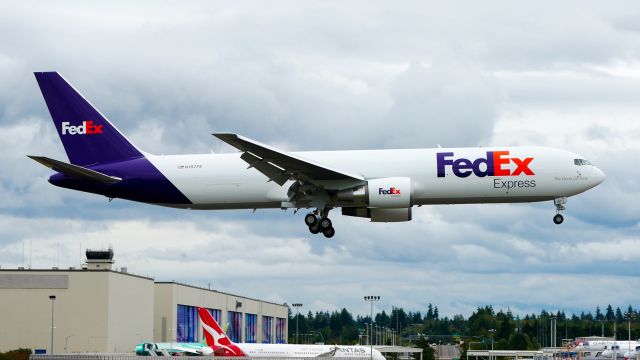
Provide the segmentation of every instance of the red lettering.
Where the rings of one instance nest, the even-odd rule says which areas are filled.
[[[523,173],[526,175],[534,175],[533,171],[529,168],[529,164],[532,162],[533,158],[517,159],[519,158],[513,158],[511,159],[517,167],[513,173],[512,175],[514,176],[519,175]]]
[[[103,129],[103,125],[94,125],[93,121],[86,121],[86,134],[102,134],[103,132],[102,127]]]
[[[493,151],[494,163],[494,176],[509,176],[510,174],[509,169],[502,169],[502,165],[508,165],[511,159],[507,158],[503,158],[502,156],[509,155],[509,151]]]

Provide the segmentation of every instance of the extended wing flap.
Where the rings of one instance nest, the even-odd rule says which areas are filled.
[[[111,176],[89,169],[80,166],[67,163],[53,159],[41,156],[33,156],[27,155],[28,157],[53,170],[69,176],[91,181],[95,181],[103,183],[115,183],[121,181],[122,179],[117,177]]]
[[[332,181],[339,180],[364,181],[363,176],[333,169],[310,160],[302,158],[293,154],[287,153],[256,141],[233,133],[214,133],[213,135],[221,140],[243,152],[242,159],[248,163],[250,167],[254,167],[278,184],[282,185],[284,176],[288,179],[304,179],[310,181]]]
[[[241,156],[241,159],[248,163],[250,168],[254,168],[259,171],[266,176],[272,181],[276,182],[280,186],[284,185],[289,178],[289,175],[285,173],[284,169],[281,168],[269,162],[264,160],[257,156],[248,152],[244,152]]]

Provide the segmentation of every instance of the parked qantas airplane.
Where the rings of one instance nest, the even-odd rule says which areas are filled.
[[[568,197],[581,193],[601,183],[605,177],[602,171],[577,154],[559,149],[540,147],[504,147],[286,152],[233,133],[213,133],[215,137],[238,149],[240,153],[158,156],[139,150],[57,72],[36,72],[36,78],[68,157],[69,163],[41,156],[29,156],[57,172],[48,181],[56,186],[118,198],[170,207],[196,209],[246,209],[269,208],[316,209],[304,217],[305,223],[313,234],[321,232],[328,238],[336,234],[328,215],[331,209],[341,208],[344,215],[368,218],[373,222],[395,222],[412,220],[411,209],[415,205],[553,201],[557,213],[552,219],[557,225],[563,222],[562,214]]]
[[[615,355],[617,356],[615,357],[634,358],[640,346],[637,341],[602,341],[601,349],[603,350],[600,355],[607,358],[611,358]],[[591,350],[591,341],[587,346],[583,346],[582,349],[587,350]],[[593,347],[597,349],[597,345],[594,344]]]
[[[204,308],[198,308],[199,316],[202,324],[207,345],[213,349],[215,356],[249,357],[290,358],[328,357],[343,358],[371,358],[375,360],[385,360],[385,357],[377,350],[369,346],[315,345],[291,344],[247,343],[233,343],[222,330],[209,312]]]

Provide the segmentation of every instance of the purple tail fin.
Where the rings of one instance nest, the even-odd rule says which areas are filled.
[[[70,162],[75,165],[86,166],[116,162],[145,156],[131,143],[97,110],[60,75],[56,72],[36,72],[35,76]]]

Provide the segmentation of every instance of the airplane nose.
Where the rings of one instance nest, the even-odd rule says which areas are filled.
[[[603,171],[596,167],[594,177],[596,181],[596,186],[604,181],[606,176],[605,175]]]

